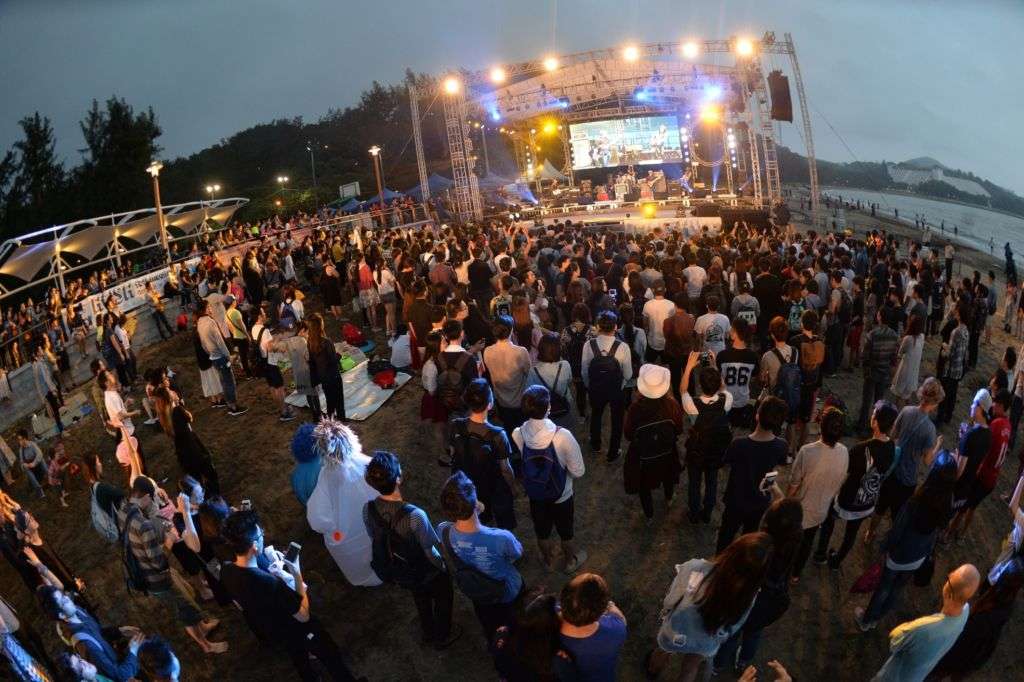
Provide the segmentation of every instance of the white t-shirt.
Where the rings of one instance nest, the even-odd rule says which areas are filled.
[[[264,325],[256,324],[251,328],[251,336],[254,341],[259,339],[261,356],[264,358],[268,358],[270,344],[273,340],[272,334],[269,328],[265,328]],[[260,336],[261,330],[262,332],[262,336]]]
[[[647,343],[650,348],[660,351],[665,349],[665,339],[663,331],[663,322],[675,314],[675,304],[670,300],[663,298],[656,298],[645,303],[642,311],[644,316],[647,333]]]
[[[710,351],[716,354],[725,349],[727,338],[731,328],[729,318],[722,314],[709,312],[699,317],[696,321],[694,328],[695,332],[702,340],[703,350]]]
[[[104,402],[108,417],[109,422],[117,428],[123,426],[129,435],[134,434],[134,426],[131,419],[127,417],[122,419],[119,415],[128,411],[122,398],[117,391],[107,390],[104,393]]]
[[[383,268],[380,273],[380,280],[378,283],[378,291],[381,295],[394,292],[396,279],[389,268]]]
[[[713,395],[709,396],[700,395],[697,399],[706,405],[712,403],[717,400],[720,396],[724,396],[724,411],[728,412],[732,409],[733,403],[733,396],[727,391],[721,391]],[[693,398],[688,392],[684,392],[682,396],[681,406],[686,414],[696,417],[699,413]]]
[[[687,294],[691,299],[699,297],[703,287],[707,279],[707,274],[704,268],[698,265],[694,264],[687,267],[682,271],[687,280]]]

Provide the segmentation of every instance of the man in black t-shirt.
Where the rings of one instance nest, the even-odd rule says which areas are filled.
[[[760,357],[748,345],[751,335],[749,324],[744,319],[737,319],[732,322],[731,335],[732,346],[719,352],[716,357],[716,363],[722,376],[724,386],[733,397],[732,408],[729,413],[732,426],[736,427],[749,428],[753,414],[753,404],[750,394],[750,382],[755,377]]]
[[[235,562],[222,564],[221,583],[241,609],[250,628],[264,644],[279,643],[286,650],[302,680],[312,682],[320,679],[309,659],[314,654],[333,680],[351,681],[355,679],[344,662],[340,650],[329,634],[310,613],[307,589],[301,574],[298,557],[294,562],[281,560],[282,568],[293,580],[294,589],[280,577],[266,569],[271,565],[264,551],[264,532],[254,511],[244,510],[233,513],[226,522],[225,535],[235,551]]]
[[[748,436],[737,438],[730,444],[723,458],[723,464],[730,467],[729,477],[723,498],[725,506],[717,542],[717,552],[721,551],[731,543],[739,530],[746,534],[758,530],[761,518],[771,502],[771,493],[761,489],[766,474],[785,462],[788,452],[787,442],[774,434],[780,431],[786,419],[786,404],[780,399],[773,396],[767,398],[759,405],[755,418],[755,430]]]

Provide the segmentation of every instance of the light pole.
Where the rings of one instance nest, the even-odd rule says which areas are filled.
[[[161,243],[164,251],[166,264],[170,264],[171,259],[165,222],[160,199],[159,174],[162,167],[162,163],[158,161],[154,161],[147,167],[147,172],[152,176],[154,199],[160,233]]]
[[[315,150],[318,148],[328,149],[327,145],[321,143],[317,140],[308,140],[306,147],[310,154],[313,188],[315,207],[315,214],[319,212],[316,171],[315,166]]]
[[[206,191],[211,197],[211,201],[216,200],[216,193],[220,191],[221,187],[219,184],[212,184],[206,186]]]
[[[381,149],[379,146],[375,145],[368,150],[372,157],[379,197],[379,203],[382,211],[384,211],[385,207],[383,192],[382,173],[380,155]]]
[[[276,179],[277,182],[282,189],[287,189],[286,186],[289,180],[288,176],[279,175]]]

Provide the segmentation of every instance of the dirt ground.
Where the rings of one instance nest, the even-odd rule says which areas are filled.
[[[240,383],[240,400],[253,409],[237,420],[207,406],[202,397],[191,342],[182,334],[142,353],[141,369],[162,361],[180,371],[185,395],[196,418],[195,429],[213,452],[226,496],[234,503],[249,497],[265,522],[267,541],[283,547],[292,539],[303,545],[302,562],[311,590],[313,609],[348,653],[353,670],[371,680],[490,680],[496,678],[468,600],[456,593],[454,619],[466,629],[462,638],[442,654],[419,644],[419,630],[411,598],[397,587],[355,588],[349,586],[305,521],[304,511],[290,490],[290,437],[298,423],[279,424],[266,387],[259,381]],[[653,644],[660,601],[672,577],[674,563],[712,555],[721,508],[709,525],[692,526],[685,519],[685,490],[678,491],[676,504],[669,510],[656,498],[654,525],[645,524],[636,499],[623,493],[621,464],[587,458],[587,474],[576,483],[576,525],[579,544],[591,554],[585,569],[604,575],[629,623],[630,634],[621,658],[619,680],[641,680],[643,655]],[[90,527],[88,491],[80,480],[74,483],[70,509],[61,510],[52,495],[42,502],[30,497],[25,481],[17,482],[14,492],[39,518],[44,537],[85,580],[105,624],[132,624],[170,638],[183,664],[183,680],[295,680],[288,658],[259,644],[234,609],[207,608],[224,622],[216,634],[230,641],[231,650],[223,656],[204,656],[165,612],[126,595],[119,558]],[[756,664],[777,658],[800,680],[868,680],[887,658],[887,629],[907,619],[937,610],[940,578],[929,588],[908,587],[901,604],[876,630],[862,635],[854,625],[852,611],[867,598],[848,595],[849,584],[878,556],[859,542],[838,575],[809,563],[801,583],[792,590],[793,605],[783,619],[766,630]],[[402,456],[405,498],[425,508],[436,524],[438,520],[438,493],[446,471],[436,466],[436,447],[429,431],[418,419],[421,390],[415,379],[369,420],[353,425],[367,451],[386,447]],[[963,562],[973,562],[986,571],[1009,527],[1009,514],[998,496],[1011,491],[1017,460],[1010,459],[994,494],[981,506],[964,544],[941,548],[936,562],[938,576]],[[526,504],[518,502],[519,531],[526,553],[520,567],[531,590],[559,590],[566,577],[548,572],[540,564]],[[98,450],[105,462],[108,482],[120,479],[111,445],[94,416],[66,433],[69,454]],[[1013,644],[1024,637],[1024,624],[1019,616],[1008,625],[996,654],[977,679],[1024,679]],[[172,493],[178,473],[170,441],[155,427],[138,427],[152,472]],[[962,382],[956,415],[961,418],[974,391],[987,382],[1004,347],[1017,343],[997,329],[977,369]],[[7,563],[0,565],[2,592],[44,633],[53,652],[59,651],[59,641]],[[858,374],[843,373],[826,384],[854,410],[859,408],[861,381]],[[959,249],[965,269],[990,262],[989,257]],[[921,376],[934,370],[937,342],[928,342]],[[857,227],[875,224],[869,217],[857,216]],[[947,445],[955,440],[951,427],[944,433]]]

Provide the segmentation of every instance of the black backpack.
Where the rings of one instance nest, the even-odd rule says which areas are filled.
[[[559,363],[555,378],[552,386],[548,386],[538,371],[537,377],[541,383],[548,391],[550,395],[550,409],[549,416],[552,418],[559,418],[568,414],[570,410],[569,402],[566,396],[558,393],[554,389],[558,386],[561,369],[561,364]]]
[[[588,368],[589,386],[589,393],[609,401],[620,399],[622,394],[623,374],[622,369],[616,357],[617,350],[620,344],[618,340],[614,341],[607,354],[602,353],[595,339],[590,341],[593,358]]]
[[[501,475],[497,455],[497,448],[493,440],[498,435],[504,432],[499,429],[490,431],[486,437],[470,432],[468,418],[459,418],[452,421],[452,456],[451,467],[453,471],[462,471],[474,484],[481,499],[490,499],[496,482]]]
[[[130,520],[136,514],[142,514],[137,508],[133,511],[129,510],[125,517],[124,530],[122,534],[121,555],[127,589],[129,593],[148,594],[149,587],[143,570],[137,558],[133,553],[130,542]]]
[[[844,288],[840,287],[841,300],[838,311],[838,319],[841,324],[845,325],[849,325],[852,319],[853,302],[850,296]]]
[[[378,510],[373,500],[366,504],[372,528],[372,546],[371,567],[379,578],[384,582],[406,587],[412,587],[422,584],[431,572],[431,567],[416,537],[412,534],[405,538],[394,529],[396,525],[415,510],[415,506],[405,503],[389,522],[384,519]]]
[[[713,403],[705,403],[699,399],[694,399],[693,402],[698,412],[687,441],[686,461],[694,465],[704,468],[717,468],[721,466],[724,454],[732,438],[728,415],[725,409],[725,396],[719,393]]]
[[[637,376],[640,366],[644,363],[635,349],[636,331],[636,325],[631,325],[631,334],[627,335],[624,329],[620,329],[617,334],[617,338],[627,345],[630,351],[631,361],[632,378]]]
[[[650,461],[674,453],[676,445],[676,432],[674,423],[668,419],[664,419],[639,426],[634,432],[632,441],[640,461]]]
[[[262,355],[260,346],[262,338],[267,329],[265,324],[251,344],[249,349],[250,357],[250,365],[259,376],[264,376],[266,367],[269,363],[269,358]]]
[[[443,405],[449,412],[458,410],[463,407],[463,393],[467,383],[462,371],[470,357],[468,353],[462,353],[453,365],[449,365],[443,353],[439,353],[435,360],[438,371],[437,382],[437,396]]]
[[[485,605],[493,605],[505,602],[506,598],[505,582],[487,575],[458,557],[451,544],[450,535],[452,526],[448,525],[442,530],[442,549],[449,572],[452,576],[454,581],[461,591],[476,604]]]
[[[574,378],[578,380],[581,376],[582,353],[589,331],[587,327],[574,331],[570,326],[566,331],[568,338],[564,354],[565,358],[569,362]]]

